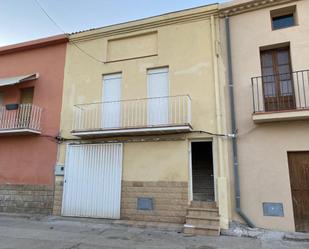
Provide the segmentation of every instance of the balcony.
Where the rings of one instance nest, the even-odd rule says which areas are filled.
[[[0,135],[16,135],[39,134],[41,133],[40,120],[41,120],[42,108],[35,106],[31,104],[21,104],[19,105],[15,105],[15,108],[8,108],[5,106],[0,106]]]
[[[252,84],[253,106],[254,111],[252,116],[255,123],[279,121],[302,120],[309,119],[309,70],[303,70],[290,73],[270,75],[251,78]]]
[[[71,134],[81,137],[99,137],[128,135],[162,134],[188,132],[192,131],[191,122],[191,98],[187,96],[174,96],[138,99],[96,103],[76,105],[74,107],[73,129]]]

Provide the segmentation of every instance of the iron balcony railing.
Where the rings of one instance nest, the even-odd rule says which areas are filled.
[[[252,86],[253,103],[253,107],[254,113],[275,112],[281,111],[296,110],[304,110],[309,109],[309,70],[302,70],[289,73],[280,74],[276,74],[264,76],[255,77],[251,78]]]
[[[190,125],[191,121],[191,98],[186,94],[185,96],[173,96],[149,98],[116,101],[74,105],[73,132],[118,129],[142,128],[175,126]]]
[[[36,131],[40,131],[41,129],[41,120],[42,108],[31,104],[21,104],[19,105],[18,105],[17,109],[11,110],[6,110],[8,109],[4,106],[0,106],[0,131],[6,130],[23,129],[28,129]]]

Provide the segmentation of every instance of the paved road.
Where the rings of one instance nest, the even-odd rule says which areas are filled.
[[[309,249],[309,242],[295,242],[285,241],[263,240],[222,236],[218,237],[207,237],[199,236],[187,237],[180,233],[169,231],[162,231],[149,228],[145,229],[120,225],[111,224],[105,221],[73,220],[67,220],[51,218],[28,218],[0,216],[0,249],[159,249],[222,249],[275,249],[280,248]]]

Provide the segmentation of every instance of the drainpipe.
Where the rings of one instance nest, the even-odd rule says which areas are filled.
[[[232,66],[231,49],[230,28],[229,17],[225,17],[226,38],[227,50],[228,70],[229,92],[230,105],[231,117],[231,122],[232,134],[236,134],[232,138],[233,164],[235,192],[236,211],[247,224],[249,227],[254,228],[254,224],[250,220],[243,212],[241,209],[241,204],[240,199],[241,201],[240,191],[239,168],[238,158],[237,143],[237,138],[236,133],[237,135],[236,118],[234,98],[234,88],[233,77]]]

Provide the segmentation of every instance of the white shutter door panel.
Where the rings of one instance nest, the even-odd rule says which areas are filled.
[[[148,71],[148,98],[150,98],[148,101],[148,125],[168,125],[168,91],[169,86],[168,81],[168,71],[167,67],[162,69],[156,69]]]
[[[64,196],[63,195],[62,214],[65,216],[92,217],[100,218],[119,219],[120,215],[121,189],[122,167],[122,144],[90,144],[88,145],[69,145],[67,155],[65,169]]]
[[[102,104],[103,114],[102,116],[103,120],[102,124],[104,128],[119,128],[121,124],[120,113],[121,115],[121,103],[119,102],[121,98],[121,74],[114,74],[112,75],[108,75],[103,77],[103,101],[104,103]]]

